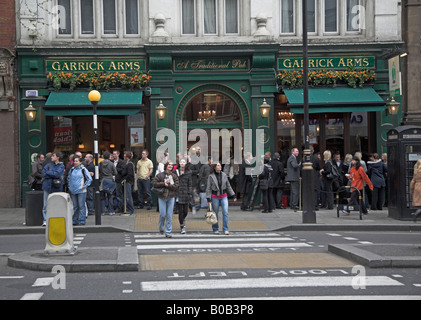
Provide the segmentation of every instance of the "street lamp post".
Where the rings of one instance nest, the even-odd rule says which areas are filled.
[[[96,90],[91,90],[88,96],[90,101],[93,106],[93,117],[94,139],[94,153],[95,175],[94,183],[95,191],[95,225],[101,225],[101,204],[99,186],[99,171],[98,140],[98,132],[97,109],[97,105],[101,98],[101,94]]]
[[[303,163],[302,178],[303,187],[301,192],[304,194],[303,201],[303,223],[306,224],[316,223],[315,203],[314,196],[314,178],[313,169],[311,161],[311,157],[309,131],[309,104],[308,81],[308,41],[307,18],[307,0],[302,0],[302,11],[303,33],[303,80],[304,88],[303,86],[304,104],[304,128],[305,146]]]

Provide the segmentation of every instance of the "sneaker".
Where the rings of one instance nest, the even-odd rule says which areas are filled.
[[[186,234],[186,230],[184,226],[181,230],[181,234]]]
[[[43,222],[42,226],[45,227],[46,227],[46,222]]]
[[[217,230],[212,232],[216,235],[219,235],[219,231]]]
[[[226,235],[229,235],[229,231],[224,231],[225,236]]]
[[[197,211],[194,205],[192,208],[192,214],[195,215],[197,214]]]
[[[165,237],[168,238],[172,238],[172,235],[170,234],[166,234]]]

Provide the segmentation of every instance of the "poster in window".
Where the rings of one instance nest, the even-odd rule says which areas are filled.
[[[131,147],[143,147],[144,145],[144,133],[143,128],[130,128],[130,143]]]

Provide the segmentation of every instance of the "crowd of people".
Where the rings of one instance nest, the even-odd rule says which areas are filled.
[[[300,149],[293,148],[289,157],[283,157],[278,153],[267,152],[261,162],[261,168],[257,171],[251,153],[246,153],[241,164],[212,162],[212,158],[208,156],[208,163],[192,162],[189,153],[178,155],[175,163],[168,160],[168,154],[163,154],[156,167],[151,161],[147,150],[143,150],[140,158],[136,163],[132,161],[133,155],[132,151],[125,151],[121,160],[119,151],[103,152],[99,165],[101,204],[101,214],[134,213],[133,192],[137,192],[138,208],[152,209],[152,191],[158,195],[159,231],[167,237],[172,237],[172,218],[174,212],[178,214],[181,233],[186,234],[186,218],[190,210],[194,215],[201,209],[211,206],[219,220],[219,208],[222,212],[222,231],[228,235],[228,197],[232,197],[235,201],[241,196],[240,208],[244,211],[253,211],[257,191],[261,192],[262,213],[269,213],[276,209],[283,209],[288,206],[293,210],[298,210],[300,201],[300,180],[302,164],[299,160]],[[331,154],[328,150],[323,153],[323,162],[318,152],[312,154],[311,160],[314,171],[315,193],[315,210],[322,208],[332,211],[334,204],[334,195],[338,194],[339,202],[343,204],[359,204],[359,195],[363,195],[362,210],[364,214],[368,214],[368,210],[382,210],[387,203],[387,155],[371,154],[367,163],[363,161],[361,153],[347,154],[342,161],[340,153]],[[93,155],[87,153],[83,159],[80,151],[71,156],[66,166],[60,161],[61,152],[53,152],[46,155],[38,154],[37,159],[32,165],[33,189],[44,191],[44,204],[43,213],[45,226],[47,200],[50,193],[65,191],[70,193],[74,210],[73,225],[85,225],[87,216],[94,214],[94,179],[95,169]],[[421,206],[421,196],[416,197],[417,188],[421,193],[421,161],[419,167],[414,170],[415,174],[411,189],[414,194],[414,205]],[[219,234],[219,222],[211,226],[214,233]],[[289,182],[289,199],[283,191]],[[200,159],[200,148],[196,148],[196,159]],[[415,213],[421,214],[421,209]]]
[[[93,183],[95,172],[94,158],[92,154],[87,154],[82,159],[82,153],[78,151],[70,155],[66,167],[62,161],[62,153],[58,151],[45,154],[37,154],[37,160],[32,164],[33,189],[43,191],[43,226],[46,226],[46,212],[48,197],[51,193],[58,192],[68,192],[72,200],[74,213],[73,216],[73,225],[85,225],[87,216],[94,215],[95,205],[94,206],[95,187]],[[119,212],[123,212],[123,203],[128,214],[134,213],[132,190],[135,179],[135,169],[134,165],[131,161],[133,155],[131,151],[124,152],[124,158],[120,159],[120,152],[114,150],[112,154],[106,150],[102,155],[99,165],[99,179],[100,183],[99,187],[101,199],[101,214],[108,214],[112,215]],[[126,188],[126,193],[124,193],[122,188]],[[126,199],[124,199],[124,194],[126,194]]]

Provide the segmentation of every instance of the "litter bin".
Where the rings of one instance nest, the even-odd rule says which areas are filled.
[[[41,226],[43,222],[43,216],[42,212],[43,206],[43,191],[30,191],[26,193],[25,216],[26,226]]]
[[[388,203],[389,217],[399,220],[412,220],[411,214],[415,209],[412,204],[412,197],[410,194],[410,184],[414,174],[414,165],[421,157],[421,127],[417,126],[402,126],[391,130],[387,133],[388,139],[387,143],[388,153]]]

